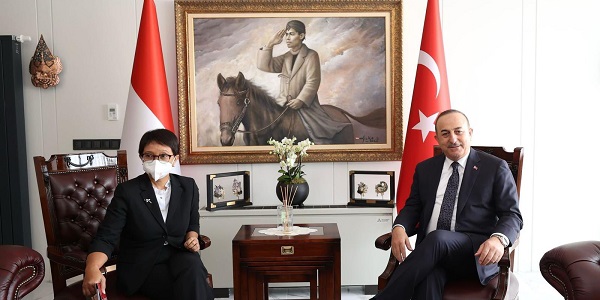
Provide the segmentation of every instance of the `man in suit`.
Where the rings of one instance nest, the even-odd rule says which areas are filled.
[[[472,129],[465,114],[456,110],[448,110],[439,114],[435,122],[436,139],[443,153],[419,163],[416,167],[410,194],[405,206],[395,219],[392,231],[392,253],[401,263],[396,269],[385,289],[372,299],[442,299],[444,287],[448,278],[478,278],[484,285],[498,273],[498,263],[504,251],[517,238],[522,226],[522,217],[518,207],[518,199],[515,182],[506,162],[496,157],[471,148]],[[408,237],[417,234],[416,246],[413,250]],[[408,256],[407,249],[412,251]]]
[[[213,299],[212,289],[206,281],[207,273],[198,253],[200,249],[199,237],[199,191],[194,179],[169,173],[178,158],[179,146],[177,138],[172,132],[165,129],[158,129],[144,133],[140,141],[139,154],[145,173],[133,179],[118,185],[104,219],[89,249],[83,286],[84,295],[89,296],[94,292],[96,284],[100,284],[101,289],[105,290],[105,278],[98,269],[108,260],[118,244],[117,275],[117,287],[128,295],[141,294],[154,299]]]

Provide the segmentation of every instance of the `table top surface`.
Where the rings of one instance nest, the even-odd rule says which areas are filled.
[[[269,241],[290,240],[302,240],[307,241],[312,240],[316,241],[321,240],[326,240],[339,241],[340,239],[338,228],[336,223],[311,223],[307,224],[294,224],[295,226],[306,227],[317,229],[317,232],[303,235],[289,236],[281,236],[261,234],[255,234],[261,229],[273,228],[275,224],[264,224],[242,225],[236,235],[233,239],[233,243],[258,241],[263,242]]]

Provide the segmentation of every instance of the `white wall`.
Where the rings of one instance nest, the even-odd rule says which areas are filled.
[[[474,128],[474,144],[525,147],[525,164],[521,198],[521,207],[525,222],[518,254],[517,270],[536,270],[541,255],[550,248],[567,242],[600,238],[600,227],[595,219],[600,208],[593,175],[600,167],[599,160],[589,158],[588,141],[594,138],[600,88],[600,21],[594,15],[600,8],[600,2],[592,0],[555,1],[549,0],[441,1],[441,13],[452,106],[467,113]],[[73,138],[119,138],[123,123],[142,0],[114,0],[92,1],[70,0],[0,0],[0,34],[29,35],[34,41],[23,44],[23,65],[28,157],[70,152]],[[352,169],[399,171],[400,162],[378,162],[374,163],[308,163],[305,168],[312,188],[308,202],[345,205],[348,191],[347,173]],[[426,0],[405,0],[403,4],[403,109],[407,117],[410,104],[426,4]],[[205,174],[249,169],[252,176],[252,198],[256,205],[268,205],[278,203],[273,196],[277,165],[272,164],[182,166],[182,174],[197,178],[203,196],[206,192]],[[41,33],[54,54],[60,56],[64,66],[59,86],[45,90],[33,87],[29,82],[27,67]],[[173,0],[155,0],[160,24],[163,49],[173,112],[177,112],[177,102],[174,11]],[[30,200],[34,248],[45,254],[45,239],[34,172],[30,161]],[[105,117],[106,103],[118,103],[121,117],[120,121],[107,121]]]

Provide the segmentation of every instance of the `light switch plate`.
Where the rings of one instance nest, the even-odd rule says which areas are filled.
[[[108,104],[107,105],[107,119],[110,121],[116,121],[119,119],[118,110],[118,105],[115,103],[110,103]]]

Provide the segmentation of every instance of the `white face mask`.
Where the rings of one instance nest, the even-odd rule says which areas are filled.
[[[145,172],[149,175],[156,181],[157,181],[163,178],[169,174],[173,166],[170,162],[165,162],[158,160],[153,160],[151,161],[143,162],[143,168]]]

